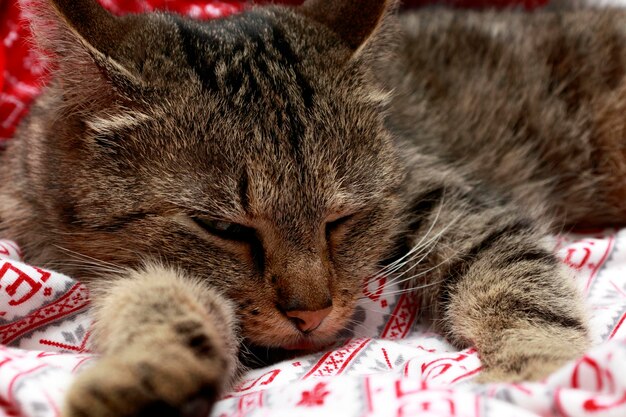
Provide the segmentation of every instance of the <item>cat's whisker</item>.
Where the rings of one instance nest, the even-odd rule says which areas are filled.
[[[391,280],[389,283],[393,285],[398,285],[403,283],[425,275],[434,270],[436,270],[443,265],[452,261],[455,258],[448,258],[437,264],[416,274],[409,277],[406,277],[398,281],[396,278],[400,278],[398,277],[394,278],[394,280]]]
[[[353,320],[348,323],[353,327],[347,326],[344,327],[355,332],[358,330],[362,331],[364,336],[367,337],[372,337],[366,335],[371,335],[371,328],[367,327],[364,322],[357,322]]]
[[[424,284],[418,286],[412,287],[401,288],[397,290],[384,291],[379,294],[380,297],[391,295],[395,295],[405,293],[414,292],[424,288],[426,288],[445,282],[445,279],[441,279],[430,283]],[[450,261],[447,260],[427,270],[421,271],[420,273],[410,277],[404,279],[399,283],[409,281],[426,274],[432,270],[436,269],[443,264]],[[362,296],[357,299],[361,300],[370,299],[366,296]]]
[[[97,272],[101,274],[103,273],[117,275],[121,275],[125,272],[124,268],[113,263],[101,260],[75,251],[69,249],[59,245],[53,245],[62,251],[66,252],[71,259],[65,260],[63,263],[59,262],[57,267],[61,268],[65,265],[72,266],[71,263],[75,266],[87,272]]]
[[[52,244],[54,246],[70,255],[75,257],[79,259],[86,259],[90,260],[99,264],[105,264],[118,269],[123,270],[120,266],[110,262],[98,259],[88,255],[75,251],[71,250],[67,248],[57,244]]]
[[[422,250],[427,249],[427,252],[424,253],[420,252],[414,254],[411,258],[407,260],[390,272],[394,272],[400,269],[410,262],[414,264],[407,270],[410,270],[421,263],[426,257],[430,254],[438,243],[440,247],[445,244],[439,243],[440,238],[444,235],[446,231],[456,223],[462,216],[460,214],[450,221],[448,225],[441,230],[435,235],[430,239],[420,246]],[[381,277],[390,274],[384,274],[382,275],[378,274],[371,279],[377,279]],[[422,257],[416,262],[412,262],[420,255]],[[370,284],[371,280],[366,283]],[[407,272],[405,271],[401,275]]]
[[[414,287],[410,287],[403,289],[402,289],[395,291],[385,292],[381,293],[381,296],[397,295],[399,294],[412,293],[419,290],[437,285],[438,285],[444,282],[446,280],[440,279],[442,280],[437,280],[430,283]]]
[[[73,259],[67,259],[63,261],[51,262],[46,263],[44,267],[50,269],[57,271],[62,271],[68,268],[74,268],[80,271],[94,271],[113,274],[120,274],[122,270],[105,265],[101,265],[94,263],[87,262],[83,262]]]
[[[82,270],[89,272],[93,272],[95,271],[101,273],[114,274],[118,274],[122,271],[105,265],[100,265],[93,263],[81,261],[73,259],[69,259],[62,262],[59,261],[55,262],[50,262],[46,263],[45,267],[54,270],[62,269],[66,267],[76,268],[79,272]]]
[[[346,321],[347,326],[344,327],[348,328],[351,326],[355,326],[351,329],[353,330],[358,327],[359,327],[366,331],[367,332],[371,332],[371,329],[367,327],[366,327],[364,323],[356,320],[354,319],[350,319]]]
[[[415,265],[419,264],[432,250],[434,246],[437,242],[436,238],[437,238],[441,235],[433,237],[435,238],[428,241],[428,242],[420,247],[420,251],[415,251],[412,256],[396,266],[392,269],[376,274],[366,281],[366,286],[375,280],[383,277],[387,277],[404,268],[407,264],[411,263]],[[421,258],[416,262],[414,262],[417,257]],[[424,250],[428,250],[424,253],[423,252]],[[386,283],[389,284],[390,282]]]
[[[444,201],[445,195],[445,188],[444,193],[441,200],[441,204],[440,204],[432,222],[431,223],[428,230],[426,232],[416,244],[404,255],[390,264],[384,267],[374,275],[377,278],[381,276],[397,270],[396,265],[401,264],[399,267],[400,268],[406,263],[402,263],[405,259],[423,248],[422,244],[432,231],[439,219],[442,209]],[[428,243],[426,241],[425,245]]]
[[[434,249],[441,238],[450,227],[456,223],[461,216],[462,215],[458,215],[445,227],[438,233],[430,239],[430,243],[429,250],[422,255],[419,260],[415,261],[412,265],[400,274],[392,278],[386,285],[390,285],[397,284],[399,279],[410,271],[417,267],[423,260],[427,258]]]
[[[409,262],[416,256],[419,256],[421,250],[423,250],[426,245],[415,245],[414,247],[399,259],[388,265],[383,268],[374,274],[371,279],[375,279],[384,276],[388,275],[400,269]]]
[[[241,347],[240,352],[244,357],[248,358],[252,357],[257,363],[261,364],[265,363],[248,347],[248,345],[242,343],[240,346]]]
[[[400,316],[399,314],[395,314],[391,311],[385,311],[380,309],[368,308],[361,306],[364,311],[366,311],[373,312],[373,313],[385,315],[385,316],[395,318],[400,318]]]

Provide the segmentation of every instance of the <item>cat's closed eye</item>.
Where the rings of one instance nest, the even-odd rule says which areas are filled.
[[[326,234],[327,238],[330,238],[333,232],[340,230],[344,226],[351,220],[355,217],[355,213],[345,215],[341,215],[331,220],[326,222]]]
[[[255,235],[255,231],[254,229],[237,223],[214,219],[198,217],[192,217],[193,222],[212,235],[228,240],[242,242],[249,242]]]

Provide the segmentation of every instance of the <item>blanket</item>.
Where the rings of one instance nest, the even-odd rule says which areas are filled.
[[[456,350],[439,335],[428,331],[418,318],[419,305],[384,276],[365,285],[356,317],[359,322],[350,339],[326,351],[288,360],[272,366],[248,372],[240,382],[218,402],[212,417],[340,415],[344,417],[397,417],[413,415],[446,417],[553,416],[582,417],[626,416],[626,241],[626,230],[607,229],[579,235],[560,236],[555,241],[555,249],[584,293],[589,307],[595,347],[582,357],[566,366],[543,381],[534,383],[480,385],[472,381],[482,368],[475,349]],[[64,393],[77,373],[97,360],[97,356],[87,350],[90,335],[89,290],[71,277],[23,263],[19,247],[13,242],[0,239],[0,361],[0,416],[58,417]]]
[[[554,247],[585,295],[591,317],[594,346],[589,352],[542,381],[534,383],[481,385],[472,381],[480,372],[480,359],[474,349],[457,350],[419,321],[419,305],[384,276],[365,285],[351,338],[323,352],[296,358],[247,373],[235,387],[221,398],[212,413],[213,417],[272,416],[405,416],[412,415],[445,417],[548,416],[626,416],[626,244],[626,230],[605,229],[555,237]],[[59,415],[64,395],[75,375],[98,360],[97,355],[88,351],[90,337],[89,292],[78,277],[72,277],[24,263],[19,246],[14,242],[0,239],[0,416],[46,417]],[[10,139],[18,121],[27,111],[29,102],[39,93],[48,73],[24,42],[29,30],[20,20],[16,1],[0,2],[0,70],[0,139]],[[244,6],[239,1],[100,0],[114,13],[165,8],[201,18],[209,18],[237,12]],[[542,2],[509,1],[531,7]],[[475,0],[473,6],[486,3]],[[505,3],[492,0],[492,5]],[[468,5],[461,0],[457,4]]]

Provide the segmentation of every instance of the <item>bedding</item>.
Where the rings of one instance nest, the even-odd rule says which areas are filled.
[[[617,417],[626,415],[626,252],[626,230],[607,229],[555,238],[555,249],[584,293],[589,307],[595,348],[539,383],[477,385],[473,379],[480,373],[480,361],[474,349],[456,350],[439,335],[431,332],[418,320],[418,306],[384,277],[365,285],[357,316],[358,322],[348,340],[322,352],[294,358],[269,367],[250,371],[216,406],[212,417],[274,416],[310,416],[377,417],[396,416],[483,417],[578,416]],[[67,276],[22,263],[19,247],[13,242],[0,239],[0,364],[0,416],[49,417],[58,416],[64,393],[75,375],[98,358],[88,350],[90,334],[89,293],[86,287]]]
[[[272,416],[426,416],[452,417],[539,416],[626,416],[626,234],[626,230],[604,229],[559,236],[554,239],[554,249],[572,273],[572,277],[583,291],[590,313],[594,346],[587,354],[540,382],[513,384],[477,384],[474,378],[480,374],[480,360],[474,349],[458,350],[447,343],[441,335],[431,332],[418,318],[419,306],[384,276],[366,284],[356,318],[358,323],[350,332],[349,339],[321,352],[291,359],[272,366],[251,371],[217,404],[212,417]],[[48,417],[60,415],[63,396],[74,376],[98,359],[88,350],[90,338],[89,291],[74,278],[24,263],[18,245],[0,237],[0,416]],[[0,139],[9,139],[46,77],[46,70],[26,44],[27,30],[20,20],[16,1],[0,1],[0,69],[5,68],[0,83]],[[202,18],[208,18],[240,11],[243,3],[233,1],[101,0],[114,13],[166,8]],[[542,2],[515,2],[532,8]],[[485,5],[483,1],[475,0],[472,5]]]

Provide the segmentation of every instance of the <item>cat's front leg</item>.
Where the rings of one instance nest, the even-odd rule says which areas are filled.
[[[438,296],[444,325],[450,338],[460,344],[476,345],[483,365],[480,381],[516,381],[541,379],[571,360],[582,355],[589,345],[587,325],[581,297],[576,290],[572,277],[561,263],[542,242],[545,238],[538,233],[533,222],[517,214],[499,210],[486,211],[485,228],[483,233],[470,237],[461,255],[450,265],[448,277]]]
[[[103,355],[96,364],[79,375],[68,392],[63,417],[184,416],[207,416],[218,395],[231,383],[236,371],[238,350],[233,312],[223,297],[200,282],[192,280],[175,270],[153,265],[99,285],[93,295],[95,314],[95,349]]]
[[[534,215],[530,209],[522,211],[516,206],[471,189],[449,186],[435,189],[416,198],[420,217],[418,235],[427,236],[421,240],[428,251],[428,258],[424,265],[415,266],[429,273],[418,273],[419,278],[429,277],[427,282],[416,282],[415,287],[422,287],[422,307],[453,343],[460,347],[475,346],[478,350],[483,366],[481,381],[516,381],[541,379],[567,362],[580,356],[589,346],[587,323],[582,297],[577,290],[572,276],[546,243],[546,233],[540,215]]]

